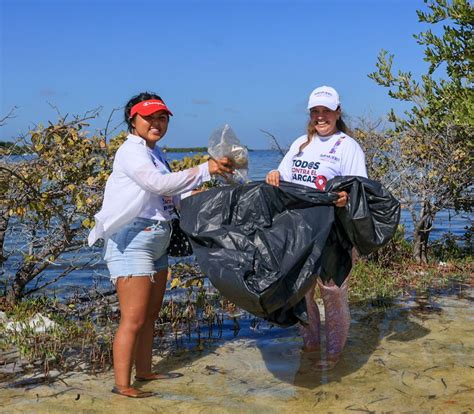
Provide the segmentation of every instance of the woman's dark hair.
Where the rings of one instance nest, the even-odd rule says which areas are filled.
[[[162,98],[158,95],[152,92],[143,92],[134,96],[129,100],[125,106],[124,111],[124,118],[128,128],[128,132],[132,132],[133,128],[132,122],[133,118],[131,119],[129,118],[131,109],[135,104],[148,100],[152,99],[156,99],[160,100],[164,102]]]
[[[317,131],[316,128],[310,118],[307,125],[307,140],[300,146],[299,150],[300,154],[306,146],[310,143],[314,135],[317,135]],[[343,120],[342,118],[342,114],[336,122],[336,126],[337,130],[349,135],[351,134],[350,130]],[[340,107],[339,106],[336,110],[340,109]]]

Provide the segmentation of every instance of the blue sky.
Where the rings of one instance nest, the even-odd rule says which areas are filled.
[[[163,144],[169,146],[205,146],[213,130],[228,122],[243,143],[251,148],[269,148],[270,142],[260,129],[270,131],[285,146],[304,132],[307,118],[306,105],[309,94],[318,85],[331,85],[340,92],[343,110],[354,122],[360,116],[381,117],[392,107],[401,111],[402,105],[388,97],[387,91],[368,78],[367,74],[374,70],[379,50],[385,49],[395,54],[395,68],[412,71],[417,76],[428,66],[423,61],[423,50],[411,36],[427,28],[418,21],[416,9],[427,9],[422,0],[137,0],[1,0],[1,100],[0,119],[16,105],[15,117],[0,129],[0,139],[11,140],[38,124],[57,121],[57,109],[63,114],[80,115],[96,107],[103,107],[100,115],[89,128],[91,134],[104,127],[113,108],[121,108],[133,94],[146,90],[160,94],[174,114]],[[110,124],[116,126],[122,121],[120,109]]]

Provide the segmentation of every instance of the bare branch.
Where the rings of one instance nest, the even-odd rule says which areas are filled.
[[[16,106],[12,107],[9,112],[4,116],[0,118],[0,126],[3,126],[7,124],[8,119],[11,119],[16,117],[15,114],[15,110],[19,108]]]
[[[285,153],[280,146],[275,136],[269,132],[262,129],[260,129],[261,132],[267,135],[271,138],[282,156],[285,156]]]
[[[114,113],[122,108],[113,108],[107,120],[106,126],[104,130],[104,138],[107,143],[108,136],[108,132],[109,133],[108,129]],[[113,128],[112,132],[118,128],[118,126],[122,124],[122,122],[120,122],[117,126]]]
[[[58,118],[62,120],[64,122],[68,115],[67,113],[65,116],[62,116],[60,111],[58,107],[49,102],[46,103],[57,113]]]

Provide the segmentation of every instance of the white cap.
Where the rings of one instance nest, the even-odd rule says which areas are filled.
[[[309,97],[308,106],[308,110],[316,106],[324,106],[332,110],[336,110],[340,104],[339,96],[337,92],[334,88],[327,86],[322,86],[313,90]]]

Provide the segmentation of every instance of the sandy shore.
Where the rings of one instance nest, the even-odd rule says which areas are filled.
[[[442,296],[425,301],[402,301],[387,309],[376,308],[354,309],[350,337],[341,361],[332,371],[316,371],[313,366],[321,356],[301,353],[301,341],[295,328],[288,329],[270,328],[265,322],[253,329],[243,330],[236,338],[219,341],[203,351],[182,350],[167,358],[154,357],[155,369],[163,372],[172,371],[183,373],[183,377],[140,384],[141,389],[156,392],[156,397],[139,400],[121,397],[110,393],[113,383],[113,372],[93,376],[77,373],[59,374],[52,383],[10,382],[0,384],[0,405],[2,413],[187,413],[259,413],[362,412],[472,412],[474,397],[474,292],[472,288],[460,298]]]

